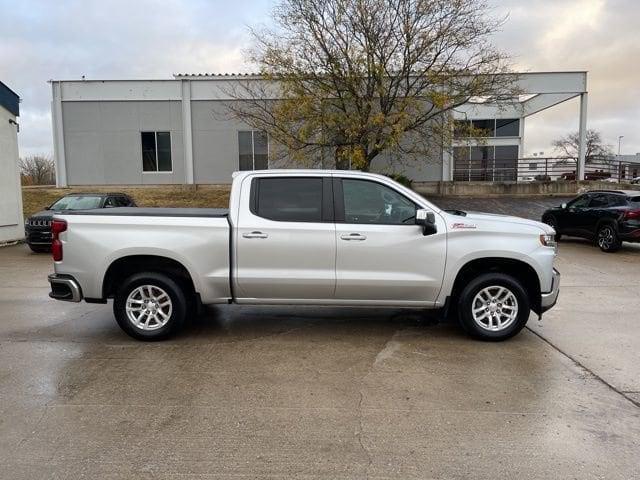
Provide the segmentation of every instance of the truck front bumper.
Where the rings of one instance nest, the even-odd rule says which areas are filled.
[[[561,276],[559,271],[554,268],[553,270],[552,283],[552,288],[550,292],[541,294],[541,303],[540,301],[541,313],[542,313],[552,308],[556,304],[558,297],[559,293],[560,279]]]
[[[58,300],[74,302],[80,302],[83,297],[81,288],[75,279],[69,275],[64,275],[52,274],[47,277],[51,287],[49,294],[51,298]]]

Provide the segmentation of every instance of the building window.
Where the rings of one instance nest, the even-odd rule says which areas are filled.
[[[268,133],[261,131],[238,131],[239,157],[239,170],[264,170],[268,169]]]
[[[141,132],[142,157],[143,167],[143,172],[172,172],[171,143],[170,132]]]
[[[478,136],[483,137],[495,137],[495,119],[488,119],[486,120],[472,120],[472,124],[474,131],[478,132]]]
[[[517,171],[519,147],[515,145],[509,146],[496,146],[494,158],[495,158],[493,179],[495,181],[515,181],[517,178]]]
[[[518,137],[520,133],[520,119],[478,119],[473,121],[463,120],[454,120],[454,138],[466,138],[470,137],[472,131],[474,132],[473,136],[479,138]]]
[[[518,137],[520,134],[520,119],[496,119],[496,137]]]
[[[474,146],[454,147],[453,151],[454,163],[453,179],[457,181],[512,181],[516,179],[518,159],[518,145],[510,146]]]
[[[469,132],[471,127],[471,122],[466,120],[454,120],[454,138],[465,138],[469,136]]]

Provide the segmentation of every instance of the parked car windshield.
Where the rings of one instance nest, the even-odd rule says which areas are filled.
[[[640,196],[635,196],[630,198],[629,199],[630,203],[632,207],[639,208],[640,208]]]
[[[52,210],[79,210],[100,208],[102,197],[100,196],[76,196],[72,196],[64,197],[55,202],[50,208]]]

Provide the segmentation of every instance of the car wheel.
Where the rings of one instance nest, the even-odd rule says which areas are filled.
[[[601,250],[605,252],[610,253],[617,251],[621,246],[621,242],[614,226],[610,224],[602,224],[598,229],[596,237],[596,242],[598,246]]]
[[[133,275],[126,279],[116,292],[113,306],[114,314],[118,324],[127,334],[136,339],[150,341],[165,339],[179,330],[184,325],[187,308],[187,302],[183,290],[175,281],[163,274],[151,272],[146,272]]]
[[[508,275],[500,273],[488,273],[481,275],[470,281],[460,294],[458,301],[458,318],[465,331],[475,338],[487,341],[501,341],[512,337],[522,330],[527,322],[530,314],[530,303],[529,298],[525,290],[518,280]]]
[[[47,245],[37,245],[29,244],[29,248],[35,253],[48,253],[51,251],[51,247]]]
[[[562,236],[563,235],[559,233],[557,220],[553,215],[549,215],[543,218],[543,223],[544,223],[552,227],[556,232],[555,237],[556,241],[560,240]]]

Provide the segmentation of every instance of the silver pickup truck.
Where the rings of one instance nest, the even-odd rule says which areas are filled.
[[[441,317],[455,316],[470,335],[485,340],[502,340],[517,334],[527,323],[531,310],[539,315],[554,305],[558,296],[560,276],[553,266],[556,248],[553,229],[543,223],[509,216],[441,210],[420,195],[384,176],[360,172],[313,170],[274,170],[234,173],[229,210],[165,208],[115,208],[97,211],[72,211],[54,216],[52,249],[55,273],[49,277],[52,299],[103,303],[112,298],[115,318],[125,332],[140,340],[158,340],[177,332],[201,304],[285,304],[406,307],[440,310]]]

